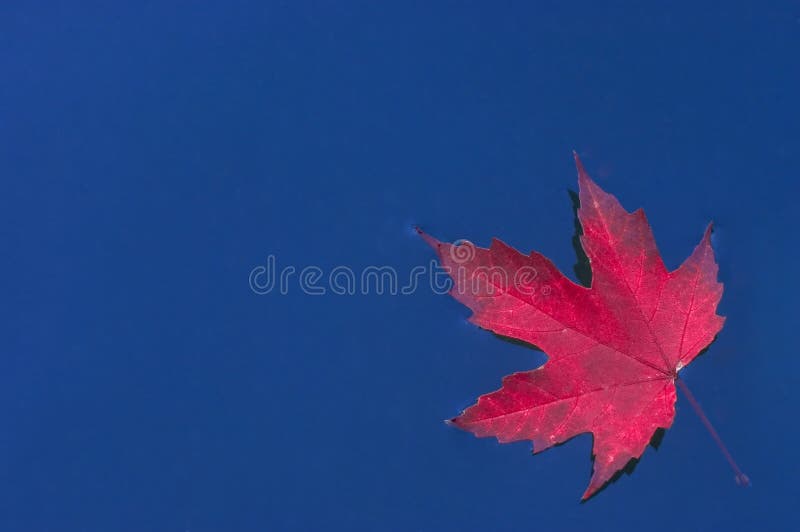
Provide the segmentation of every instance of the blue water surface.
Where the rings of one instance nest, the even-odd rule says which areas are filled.
[[[797,161],[800,154],[800,6],[795,2],[412,2],[252,1],[32,2],[0,2],[0,225],[2,296],[0,331],[0,531],[167,531],[216,532],[294,530],[436,531],[549,530],[788,530],[797,527],[798,347]],[[590,435],[533,457],[527,442],[505,445],[443,425],[511,372],[534,368],[546,359],[541,353],[498,339],[466,322],[469,310],[422,282],[407,294],[363,288],[360,275],[369,267],[387,266],[404,285],[416,267],[427,269],[434,253],[412,231],[415,223],[446,241],[464,238],[485,246],[494,235],[524,251],[538,249],[574,278],[573,208],[567,191],[576,189],[573,148],[596,179],[629,209],[645,207],[667,266],[673,269],[690,253],[710,219],[725,292],[719,311],[728,318],[717,343],[681,373],[754,485],[737,488],[730,468],[684,397],[659,449],[648,448],[637,468],[584,505],[578,502],[590,475]],[[355,293],[334,294],[333,271],[357,273]],[[266,269],[289,274],[269,291]]]

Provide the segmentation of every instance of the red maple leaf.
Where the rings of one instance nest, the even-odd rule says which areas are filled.
[[[486,395],[449,422],[480,437],[494,436],[502,443],[532,439],[535,454],[584,432],[593,434],[594,473],[582,499],[590,498],[630,461],[640,457],[657,430],[670,428],[675,414],[676,384],[681,387],[732,465],[739,483],[747,482],[677,373],[714,340],[725,320],[715,312],[724,288],[717,280],[718,269],[710,243],[711,225],[690,257],[677,270],[669,272],[663,264],[643,209],[628,214],[613,196],[603,191],[589,178],[576,154],[580,194],[578,215],[583,233],[579,239],[592,268],[591,288],[573,283],[540,253],[523,254],[495,238],[487,250],[465,241],[449,245],[417,230],[436,251],[441,263],[455,282],[450,293],[474,312],[469,321],[486,330],[537,346],[548,355],[548,361],[539,368],[506,376],[500,389]]]

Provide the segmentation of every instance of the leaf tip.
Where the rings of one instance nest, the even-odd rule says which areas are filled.
[[[598,485],[592,480],[590,484],[587,488],[583,494],[582,494],[580,502],[585,503],[599,492],[601,488],[605,487],[605,482]]]
[[[574,160],[579,173],[579,175],[585,173],[585,170],[582,163],[581,159],[576,150],[572,150]]]
[[[591,179],[586,171],[584,166],[577,152],[573,149],[573,155],[578,175],[579,186],[582,190],[583,186],[594,185],[593,181]]]
[[[423,231],[420,226],[415,226],[414,228],[416,232],[428,245],[434,249],[438,248],[441,242],[435,238],[428,234]]]
[[[705,245],[710,247],[711,243],[711,236],[714,231],[714,223],[712,220],[707,226],[704,233],[701,243]]]

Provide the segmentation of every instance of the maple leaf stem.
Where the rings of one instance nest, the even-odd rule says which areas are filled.
[[[678,386],[686,397],[693,408],[729,463],[735,474],[735,481],[741,486],[748,486],[750,482],[749,478],[741,470],[726,447],[715,429],[705,414],[700,405],[684,381],[677,377],[675,380]]]

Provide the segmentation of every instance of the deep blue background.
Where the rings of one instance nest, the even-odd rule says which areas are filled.
[[[21,531],[507,530],[603,529],[638,530],[792,528],[797,507],[798,265],[795,224],[800,134],[800,8],[796,2],[650,5],[644,3],[310,2],[5,2],[0,3],[0,230],[2,273],[0,376],[0,530]],[[567,190],[577,188],[571,150],[578,150],[592,175],[630,209],[645,206],[667,265],[675,268],[691,250],[711,218],[726,292],[720,309],[729,321],[709,353],[682,372],[754,485],[737,489],[728,466],[685,399],[658,452],[648,448],[638,468],[585,505],[577,502],[589,479],[590,436],[531,458],[528,444],[501,445],[451,429],[441,422],[497,386],[504,374],[537,366],[542,356],[466,324],[468,309],[423,287],[411,296],[308,296],[292,284],[289,294],[254,295],[247,274],[273,253],[282,267],[391,265],[404,275],[433,256],[410,228],[417,223],[443,239],[468,238],[484,246],[495,235],[526,251],[535,247],[572,275],[572,212]]]

